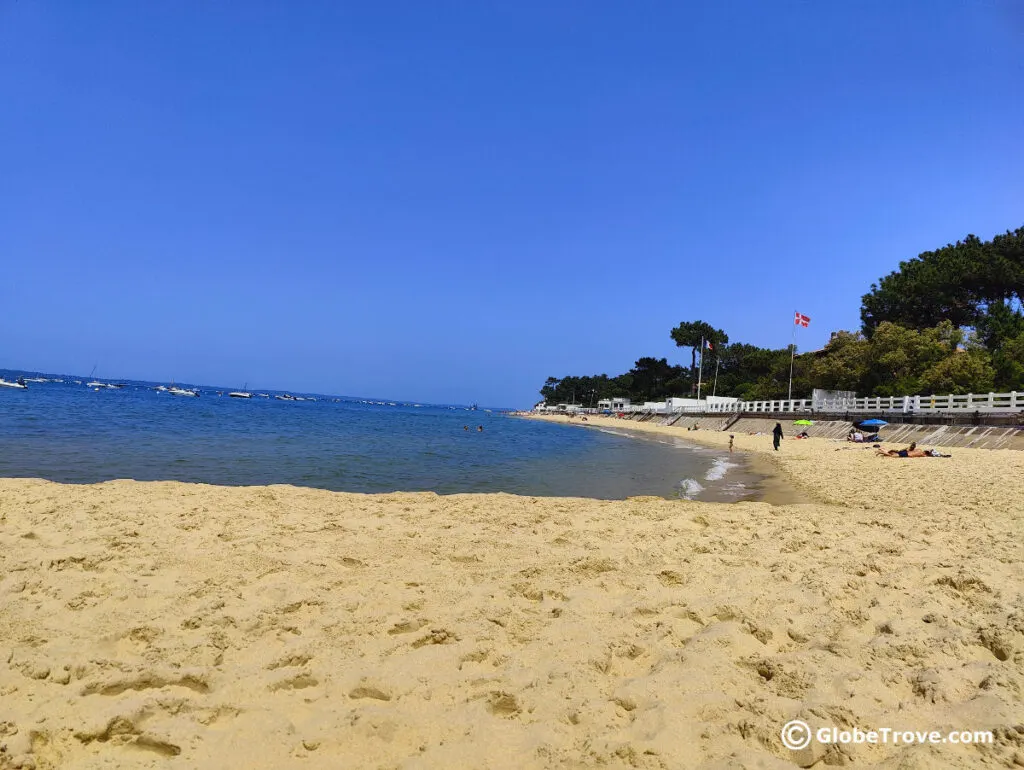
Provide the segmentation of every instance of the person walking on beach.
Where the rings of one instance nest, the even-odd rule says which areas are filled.
[[[734,441],[734,435],[730,434],[729,439],[729,443],[728,445],[730,454],[731,453],[733,453]]]
[[[777,423],[773,431],[773,442],[774,450],[778,451],[781,441],[783,437],[783,432],[781,427],[781,423]]]

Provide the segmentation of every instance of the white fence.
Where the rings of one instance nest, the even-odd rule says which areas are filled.
[[[885,412],[922,413],[971,412],[1012,412],[1024,409],[1024,392],[999,393],[929,396],[907,396],[828,399],[791,399],[760,401],[713,402],[702,405],[688,405],[671,409],[666,404],[659,409],[652,409],[642,405],[631,405],[617,411],[629,413],[651,412],[663,414],[712,413],[732,414],[739,413],[856,413]],[[566,410],[548,407],[543,411],[555,412],[596,413],[602,410],[572,405]]]
[[[805,399],[712,403],[702,406],[690,406],[672,411],[675,413],[742,413],[857,412],[889,412],[922,413],[955,411],[968,412],[1006,412],[1024,410],[1024,394],[1013,391],[1008,393],[969,394],[960,395],[872,397],[815,401]]]

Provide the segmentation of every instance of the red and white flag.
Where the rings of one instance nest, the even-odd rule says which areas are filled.
[[[795,324],[807,328],[811,320],[809,316],[804,315],[799,312],[795,312]]]

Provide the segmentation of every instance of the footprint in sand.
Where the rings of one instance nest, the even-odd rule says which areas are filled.
[[[272,692],[287,690],[297,690],[311,688],[319,685],[319,681],[313,675],[308,672],[301,672],[270,684],[267,689]]]
[[[387,702],[393,699],[393,695],[389,687],[381,683],[372,680],[364,679],[355,687],[349,691],[349,697],[353,699],[369,699]]]
[[[390,635],[397,635],[416,632],[428,624],[430,621],[423,619],[414,619],[397,622],[386,632]]]
[[[487,706],[489,712],[496,716],[504,718],[509,718],[521,712],[522,709],[517,699],[514,695],[501,691],[494,691],[489,694]]]

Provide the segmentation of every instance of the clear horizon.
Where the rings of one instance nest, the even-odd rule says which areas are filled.
[[[0,196],[1,308],[0,367],[45,372],[98,370],[106,380],[265,383],[267,389],[424,403],[526,407],[536,402],[546,376],[624,373],[643,355],[689,364],[689,352],[674,347],[668,331],[681,321],[701,319],[725,329],[731,340],[778,348],[789,344],[794,309],[813,319],[796,337],[800,349],[820,348],[834,330],[859,328],[860,296],[901,262],[974,233],[984,239],[1024,224],[1020,128],[1024,123],[1024,12],[1013,2],[770,6],[750,1],[725,6],[526,2],[512,6],[393,4],[386,9],[336,3],[152,6],[118,0],[90,5],[0,3],[0,146],[4,147]]]

